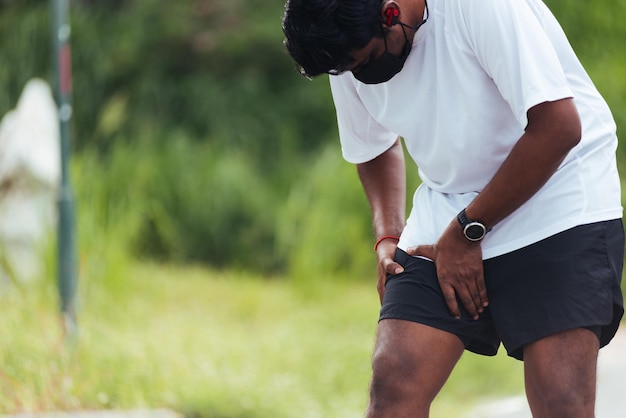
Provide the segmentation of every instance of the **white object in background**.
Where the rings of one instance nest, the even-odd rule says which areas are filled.
[[[56,223],[57,215],[56,204],[58,187],[60,180],[60,136],[57,107],[50,88],[44,80],[34,79],[27,83],[15,109],[6,114],[0,123],[0,282],[9,278],[22,282],[34,279],[43,273],[43,247]]]

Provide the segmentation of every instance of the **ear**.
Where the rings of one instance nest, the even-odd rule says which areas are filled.
[[[400,12],[398,4],[394,1],[385,1],[381,6],[381,17],[384,24],[388,27],[393,26],[397,24],[399,20]]]

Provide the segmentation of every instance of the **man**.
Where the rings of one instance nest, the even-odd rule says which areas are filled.
[[[372,210],[379,270],[378,287],[382,305],[374,356],[368,417],[428,417],[430,405],[465,349],[484,355],[495,355],[501,341],[510,356],[524,361],[526,393],[534,418],[594,417],[597,350],[612,340],[624,312],[620,286],[624,248],[620,186],[615,160],[616,128],[609,109],[577,59],[557,21],[541,0],[416,0],[287,0],[283,26],[287,49],[306,77],[329,73],[344,159],[355,164]],[[415,192],[411,213],[405,222],[405,169],[400,136],[418,167],[423,184]]]

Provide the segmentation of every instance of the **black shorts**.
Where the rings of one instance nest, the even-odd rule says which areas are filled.
[[[522,360],[524,345],[555,333],[575,328],[589,328],[597,334],[602,348],[614,337],[624,312],[622,295],[620,287],[624,254],[624,231],[622,221],[620,219],[578,226],[518,250],[484,261],[484,273],[489,303],[488,307],[476,321],[461,306],[461,320],[450,316],[437,279],[434,263],[426,259],[410,256],[398,249],[395,260],[406,269],[403,273],[389,276],[379,319],[403,319],[424,324],[453,333],[463,341],[467,350],[484,355],[496,355],[501,341],[510,356]]]

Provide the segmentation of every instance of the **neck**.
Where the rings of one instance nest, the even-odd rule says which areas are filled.
[[[427,0],[408,0],[404,2],[406,3],[405,14],[407,21],[400,24],[405,28],[413,30],[414,32],[418,30],[421,25],[425,23],[429,16]]]

